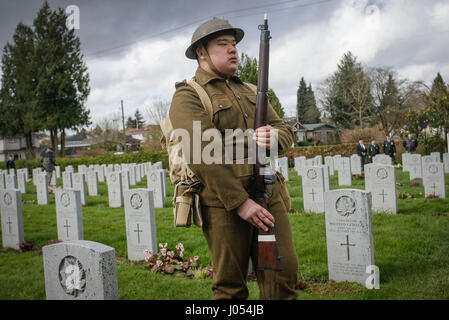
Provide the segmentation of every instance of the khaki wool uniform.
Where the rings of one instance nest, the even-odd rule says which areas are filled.
[[[249,260],[250,256],[256,270],[257,265],[257,241],[258,229],[242,219],[237,213],[237,208],[249,198],[249,190],[254,164],[225,164],[224,160],[219,164],[194,164],[190,158],[189,167],[198,177],[202,183],[203,187],[200,193],[203,221],[203,232],[208,244],[214,270],[212,289],[214,299],[247,299],[249,294],[246,284]],[[169,117],[174,129],[184,129],[190,133],[190,155],[193,155],[193,121],[201,121],[201,132],[216,128],[223,134],[226,129],[238,129],[245,130],[254,128],[254,124],[256,97],[255,93],[236,76],[231,76],[226,80],[210,74],[198,67],[194,80],[204,88],[211,100],[213,109],[213,118],[204,108],[196,91],[184,81],[176,84],[176,91],[172,100]],[[268,211],[274,216],[275,222],[274,230],[283,270],[279,272],[269,270],[257,271],[257,277],[261,299],[297,299],[295,287],[297,279],[298,263],[287,212],[289,199],[281,185],[283,178],[278,176],[274,185],[267,188],[267,199]],[[278,130],[278,148],[280,153],[289,149],[294,140],[293,131],[278,116],[270,104],[267,106],[267,123]],[[201,141],[201,150],[210,142],[201,140],[201,137],[195,137]],[[249,147],[245,143],[245,156]]]

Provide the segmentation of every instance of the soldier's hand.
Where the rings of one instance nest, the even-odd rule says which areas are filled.
[[[259,146],[269,149],[276,143],[277,143],[277,133],[278,129],[276,129],[269,125],[265,125],[267,126],[263,126],[256,129],[253,135],[253,138]]]
[[[269,231],[268,227],[274,227],[274,218],[268,211],[251,199],[248,198],[237,210],[237,214],[244,220],[248,222],[254,226],[265,231]]]

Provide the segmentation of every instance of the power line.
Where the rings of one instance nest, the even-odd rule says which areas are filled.
[[[207,16],[189,23],[176,27],[157,33],[145,36],[141,39],[121,44],[121,45],[103,49],[98,51],[86,54],[86,57],[91,57],[97,58],[102,57],[108,54],[112,51],[134,45],[135,44],[149,39],[167,34],[176,31],[186,28],[193,25],[196,25],[210,18],[212,16]],[[258,9],[266,8],[297,2],[303,0],[289,0],[285,1],[251,7],[236,10],[232,10],[224,12],[214,14],[213,16],[223,16],[238,12],[247,11]],[[291,9],[291,8],[306,7],[330,2],[335,0],[323,0],[321,1],[307,3],[285,8],[276,9],[272,9],[267,12],[273,12]],[[252,16],[260,13],[249,13],[244,15],[233,16],[233,18],[239,17]]]

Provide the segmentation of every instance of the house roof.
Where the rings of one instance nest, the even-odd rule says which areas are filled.
[[[315,124],[303,124],[303,127],[307,130],[311,130],[311,131],[324,127],[330,127],[334,129],[337,128],[333,125],[328,123],[319,123]]]

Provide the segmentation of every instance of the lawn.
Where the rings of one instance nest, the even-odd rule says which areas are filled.
[[[293,208],[290,217],[299,264],[299,277],[306,287],[299,291],[299,299],[389,299],[449,299],[449,199],[425,199],[423,186],[411,187],[408,174],[397,168],[398,191],[410,197],[405,199],[398,199],[398,214],[373,213],[373,222],[375,262],[380,271],[380,290],[369,290],[356,283],[338,283],[328,280],[325,223],[324,214],[310,214],[303,211],[301,179],[291,168],[288,184]],[[100,196],[88,198],[88,205],[82,208],[83,215],[84,239],[99,242],[116,249],[119,293],[120,299],[126,300],[147,299],[168,300],[183,299],[206,300],[211,298],[211,278],[189,278],[170,275],[154,274],[147,269],[144,262],[130,262],[127,258],[124,208],[108,208],[106,183],[99,183]],[[24,237],[34,245],[33,250],[21,253],[0,247],[0,300],[18,299],[35,300],[45,299],[43,259],[36,251],[52,240],[57,240],[56,216],[54,194],[50,195],[50,205],[38,205],[28,200],[36,200],[35,188],[30,181],[28,185],[28,194],[22,195],[23,205]],[[188,229],[174,227],[171,204],[173,186],[167,181],[168,194],[165,203],[167,208],[156,209],[157,240],[162,243],[167,242],[172,248],[179,242],[184,244],[186,256],[199,256],[199,262],[204,267],[211,264],[206,243],[200,229],[194,226]],[[250,299],[258,299],[258,287],[256,281],[249,281]],[[353,188],[364,189],[364,178],[353,177]],[[331,177],[331,189],[339,189],[336,175]],[[132,188],[146,188],[145,179]],[[449,174],[446,178],[446,188],[449,193]]]

